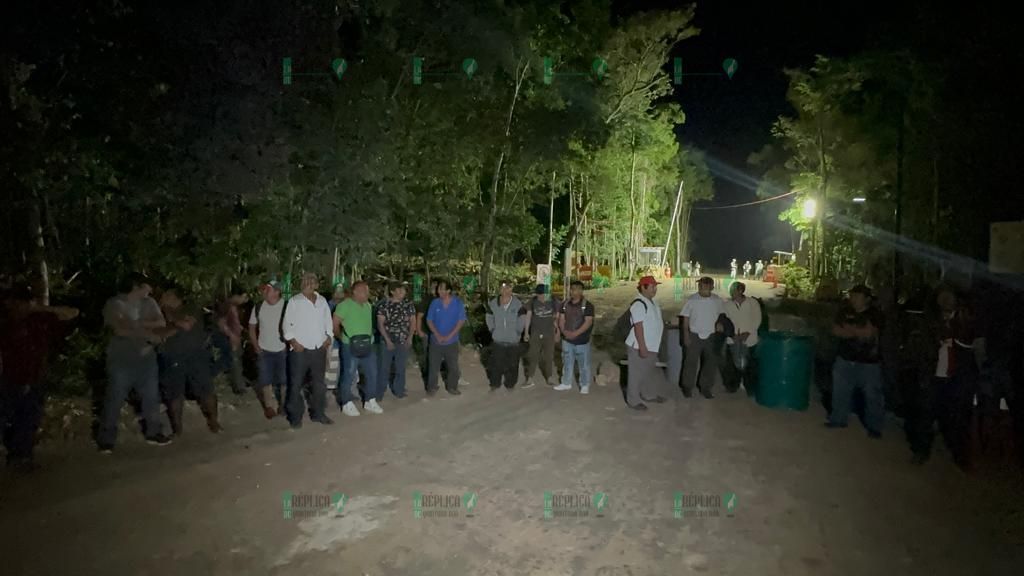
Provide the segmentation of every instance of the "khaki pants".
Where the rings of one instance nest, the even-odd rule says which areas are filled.
[[[648,351],[648,358],[641,358],[637,349],[627,348],[628,369],[627,392],[627,402],[631,407],[641,403],[645,400],[651,400],[660,395],[663,388],[663,375],[656,365],[658,353]]]

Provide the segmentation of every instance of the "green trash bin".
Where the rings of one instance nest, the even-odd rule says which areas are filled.
[[[813,341],[812,337],[788,332],[770,331],[760,339],[757,352],[759,360],[759,380],[756,392],[756,400],[761,406],[805,411],[809,404],[809,395],[814,360]]]

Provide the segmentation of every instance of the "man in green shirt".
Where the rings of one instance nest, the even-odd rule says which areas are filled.
[[[369,301],[369,288],[366,282],[358,281],[352,285],[352,296],[338,304],[334,313],[334,325],[335,335],[341,342],[342,367],[343,371],[341,384],[337,397],[344,414],[348,416],[359,416],[351,384],[358,378],[360,370],[365,380],[365,386],[361,394],[366,400],[363,408],[372,413],[379,414],[383,412],[376,399],[378,359],[373,346],[373,333],[374,307]]]

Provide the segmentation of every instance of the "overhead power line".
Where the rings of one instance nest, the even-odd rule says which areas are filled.
[[[787,197],[798,193],[795,190],[768,198],[750,202],[724,206],[716,206],[698,207],[694,206],[692,210],[716,210],[736,208],[755,205],[765,203]]]

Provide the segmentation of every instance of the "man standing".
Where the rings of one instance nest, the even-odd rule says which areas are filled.
[[[334,315],[334,334],[341,341],[342,377],[337,398],[345,416],[359,416],[352,387],[358,383],[360,372],[365,379],[365,387],[362,394],[366,401],[363,408],[372,413],[379,414],[383,412],[377,401],[378,360],[373,345],[374,306],[369,302],[369,287],[365,281],[358,281],[352,284],[352,296],[337,305]]]
[[[315,273],[303,273],[301,283],[301,292],[289,299],[284,315],[284,337],[290,348],[288,359],[289,377],[286,395],[286,414],[293,430],[301,427],[306,404],[302,391],[307,374],[311,379],[310,403],[312,416],[311,420],[325,425],[334,423],[326,414],[326,397],[325,374],[327,358],[332,342],[332,321],[327,300],[317,292],[319,281]]]
[[[413,303],[406,300],[406,285],[396,282],[389,286],[390,298],[379,306],[377,314],[378,328],[383,340],[380,382],[377,387],[377,400],[382,400],[385,392],[389,387],[395,398],[404,398],[406,394],[406,364],[412,344],[413,335],[417,332],[416,319],[416,311]],[[392,365],[395,373],[394,380],[391,379]]]
[[[256,394],[266,418],[271,419],[277,414],[284,414],[282,392],[287,386],[287,348],[283,331],[283,319],[287,302],[282,299],[282,288],[278,281],[272,280],[262,287],[263,301],[254,307],[249,320],[249,331],[250,341],[258,357],[258,365],[259,373]],[[270,405],[269,395],[271,387],[276,403],[276,409]]]
[[[743,278],[745,279],[749,278],[750,273],[752,268],[752,266],[749,260],[746,260],[743,266]]]
[[[955,293],[949,286],[941,286],[936,294],[937,309],[930,320],[924,349],[921,353],[923,371],[912,417],[908,425],[914,464],[924,464],[930,457],[936,419],[943,438],[957,465],[962,469],[968,469],[970,464],[970,428],[973,399],[978,378],[982,343],[976,332],[975,324],[969,311],[959,303]]]
[[[448,280],[439,280],[438,285],[438,297],[430,305],[427,315],[427,324],[430,331],[430,338],[428,354],[428,370],[427,393],[429,397],[436,394],[441,363],[446,364],[447,374],[445,380],[446,390],[453,395],[461,395],[458,388],[460,375],[459,360],[460,345],[459,340],[459,333],[467,318],[464,305],[460,299],[452,295]]]
[[[757,260],[755,267],[755,279],[759,280],[763,280],[764,265],[762,260]]]
[[[558,319],[559,329],[562,335],[562,349],[563,367],[562,382],[553,389],[560,391],[567,391],[573,389],[574,371],[574,364],[579,363],[579,385],[581,394],[588,394],[591,381],[591,349],[590,340],[595,312],[593,304],[587,301],[583,295],[583,282],[574,279],[570,286],[570,298],[563,303]]]
[[[154,345],[160,341],[159,331],[167,326],[158,305],[150,296],[152,289],[147,280],[135,276],[125,282],[120,293],[107,301],[103,313],[105,323],[113,332],[107,347],[106,359],[109,381],[106,389],[97,441],[101,453],[111,454],[117,438],[120,412],[130,390],[135,389],[140,398],[144,425],[144,433],[149,444],[166,445],[171,443],[171,439],[162,433],[159,417],[159,371],[157,357]]]
[[[741,282],[734,282],[730,289],[731,300],[725,304],[725,314],[733,324],[736,336],[728,339],[729,352],[726,357],[723,379],[726,390],[731,393],[736,392],[740,385],[741,381],[749,396],[753,396],[756,389],[758,368],[756,358],[756,347],[758,343],[758,332],[762,319],[762,315],[759,303],[754,299],[745,296],[745,284]]]
[[[207,333],[203,324],[202,311],[196,307],[185,305],[176,289],[170,287],[161,295],[160,306],[169,330],[159,348],[159,355],[161,363],[160,385],[173,435],[180,436],[183,431],[182,421],[186,391],[193,397],[197,399],[210,431],[216,434],[222,430],[218,420],[218,402],[213,383],[209,349],[207,345]]]
[[[680,313],[681,337],[685,352],[683,386],[684,397],[690,398],[699,376],[699,387],[703,396],[708,399],[713,398],[712,388],[718,373],[718,357],[714,345],[713,335],[720,330],[718,324],[719,316],[725,313],[722,300],[713,293],[714,280],[709,277],[701,277],[698,282],[698,292],[689,297]]]
[[[234,393],[240,395],[245,393],[246,382],[243,375],[242,354],[242,337],[243,329],[240,319],[240,307],[248,301],[248,295],[242,289],[235,289],[231,296],[218,305],[216,315],[216,325],[217,329],[214,333],[213,343],[220,353],[219,366],[228,370],[231,376],[231,386]]]
[[[862,389],[865,397],[865,426],[870,437],[880,439],[884,421],[884,399],[880,364],[879,337],[883,323],[881,314],[871,306],[871,290],[863,285],[857,285],[849,290],[848,301],[839,312],[834,322],[832,332],[839,340],[837,355],[833,369],[832,409],[825,427],[832,428],[845,428],[851,408],[852,398],[856,389]]]
[[[528,388],[534,385],[533,376],[539,366],[541,374],[546,384],[551,385],[553,373],[554,347],[560,336],[557,322],[560,305],[557,298],[547,296],[548,286],[544,284],[538,284],[535,288],[535,294],[526,309],[526,340],[529,344],[526,366],[526,381],[523,388]]]
[[[500,287],[500,294],[489,302],[486,317],[486,323],[492,337],[491,353],[487,369],[491,391],[496,390],[503,385],[509,390],[513,389],[518,379],[519,371],[519,344],[524,332],[524,324],[520,316],[525,313],[522,302],[513,294],[511,281],[502,281]]]
[[[644,276],[638,283],[638,295],[629,308],[632,328],[625,341],[627,349],[628,370],[627,393],[627,403],[631,408],[642,411],[648,409],[644,402],[664,403],[665,399],[657,393],[661,388],[661,378],[656,365],[664,328],[660,307],[654,301],[659,283],[651,276]]]
[[[44,305],[40,296],[43,290],[22,286],[16,288],[0,309],[0,372],[0,432],[7,450],[7,465],[27,471],[34,468],[33,455],[35,437],[43,416],[45,401],[45,371],[50,351],[58,343],[65,330],[62,324],[78,316],[79,311],[75,308]]]

